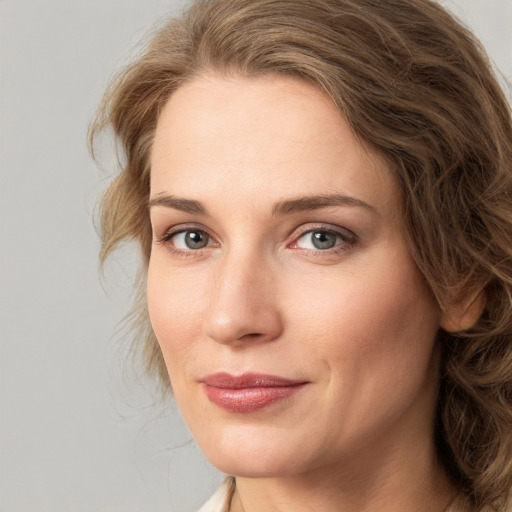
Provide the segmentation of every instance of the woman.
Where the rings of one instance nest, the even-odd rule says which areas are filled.
[[[126,154],[126,165],[102,198],[103,261],[124,238],[139,240],[148,289],[138,319],[139,336],[145,333],[148,368],[172,391],[189,428],[208,459],[230,477],[202,511],[455,511],[506,510],[512,479],[512,127],[510,109],[481,48],[470,33],[432,0],[214,0],[197,2],[183,16],[168,23],[153,37],[144,53],[114,81],[106,95],[90,136],[111,125]]]

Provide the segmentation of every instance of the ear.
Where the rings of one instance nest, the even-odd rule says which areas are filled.
[[[471,328],[477,323],[483,312],[487,302],[487,298],[485,290],[482,290],[477,296],[468,300],[464,300],[454,305],[450,306],[441,314],[440,327],[449,332],[454,332],[463,331]]]

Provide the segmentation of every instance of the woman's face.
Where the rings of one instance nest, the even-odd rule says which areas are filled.
[[[154,238],[149,266],[147,294],[151,321],[165,359],[176,399],[188,425],[206,456],[224,472],[241,476],[270,476],[306,473],[342,463],[347,466],[381,450],[395,450],[431,442],[433,412],[437,388],[437,354],[435,340],[440,314],[410,255],[402,233],[399,197],[384,161],[356,138],[331,102],[318,89],[294,79],[270,76],[255,79],[207,77],[188,83],[173,94],[159,118],[152,154],[150,213]]]

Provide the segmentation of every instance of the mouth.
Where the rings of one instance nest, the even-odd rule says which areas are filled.
[[[291,380],[279,376],[251,373],[246,373],[239,376],[233,376],[227,373],[215,373],[204,377],[199,380],[203,387],[207,397],[212,403],[229,412],[240,413],[246,413],[259,410],[290,397],[305,387],[309,383],[305,381]]]

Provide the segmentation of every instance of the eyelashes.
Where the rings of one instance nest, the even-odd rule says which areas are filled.
[[[286,244],[287,248],[303,252],[313,256],[320,257],[331,255],[338,255],[350,249],[357,241],[357,237],[354,233],[347,229],[330,225],[317,225],[307,224],[295,230],[291,236],[292,240]],[[202,255],[207,251],[221,246],[206,230],[194,225],[179,225],[167,231],[160,237],[156,237],[155,242],[165,247],[172,253],[178,256],[188,258]]]
[[[350,247],[356,243],[357,238],[355,234],[348,230],[343,228],[334,229],[332,226],[309,226],[300,227],[294,235],[294,240],[288,247],[310,251],[328,252],[333,250],[342,251]]]
[[[172,246],[180,250],[198,250],[214,245],[210,236],[205,231],[197,229],[190,229],[188,230],[180,231],[173,233],[169,233],[162,237],[161,243],[165,243],[172,242]]]

